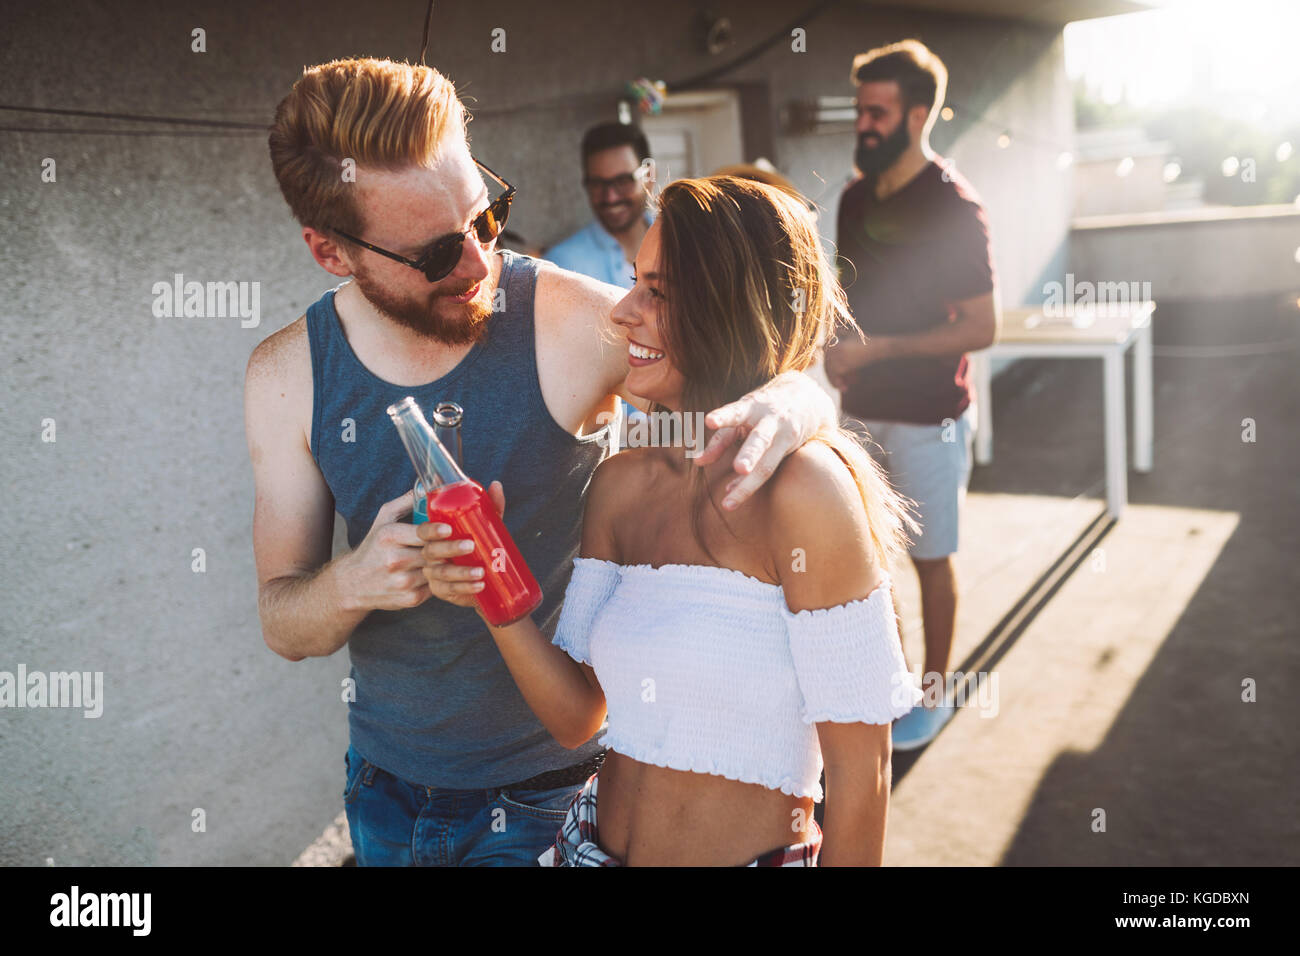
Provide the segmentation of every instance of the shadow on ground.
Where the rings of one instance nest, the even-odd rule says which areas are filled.
[[[1155,457],[1152,474],[1129,473],[1129,503],[1226,512],[1238,514],[1238,524],[1096,748],[1062,752],[1047,766],[1001,862],[1010,865],[1281,865],[1300,861],[1300,824],[1294,812],[1300,707],[1292,690],[1297,674],[1295,607],[1300,588],[1295,539],[1300,523],[1300,394],[1295,365],[1300,356],[1300,309],[1295,298],[1161,304],[1155,326]],[[1103,472],[1101,362],[1026,360],[1007,370],[993,385],[997,417],[995,461],[973,471],[971,491],[1072,497],[1101,495]],[[1058,560],[1042,579],[1027,582],[1023,598],[955,671],[982,653],[1005,654],[1110,527],[1101,517],[1073,541],[1062,541]],[[926,754],[924,749],[894,756],[895,787]],[[1093,680],[1108,680],[1106,654],[1094,663]],[[1108,839],[1091,828],[1097,810],[1104,810]],[[1257,703],[1243,702],[1243,682],[1257,684]],[[1242,440],[1253,421],[1254,441]],[[1029,609],[1011,630],[1007,622]]]

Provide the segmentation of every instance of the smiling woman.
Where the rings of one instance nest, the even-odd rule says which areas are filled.
[[[622,451],[596,468],[583,517],[582,544],[552,643],[531,619],[490,630],[524,698],[556,739],[570,748],[584,744],[608,718],[605,762],[570,807],[556,845],[538,860],[544,865],[752,865],[880,864],[889,788],[890,723],[921,698],[902,656],[887,570],[914,524],[854,436],[828,426],[780,465],[762,490],[728,517],[718,503],[730,468],[691,466],[689,450],[664,444]],[[852,322],[806,206],[783,191],[757,182],[725,176],[675,182],[662,191],[659,216],[637,253],[635,285],[610,316],[626,336],[627,391],[651,401],[650,415],[701,415],[789,371],[807,369],[838,324]],[[827,842],[813,816],[823,768],[836,800],[827,814]]]
[[[842,291],[825,257],[809,209],[781,189],[737,177],[717,176],[671,183],[659,197],[659,217],[648,232],[636,259],[634,288],[614,309],[610,318],[627,333],[629,357],[628,391],[652,401],[651,410],[701,413],[736,399],[783,372],[811,368],[819,348],[842,326],[858,332]],[[878,468],[849,433],[826,430],[819,438],[836,449],[858,481],[885,550],[890,550],[903,526],[884,505],[892,500]],[[692,525],[702,545],[699,515],[708,498],[704,475],[688,472],[693,483]]]

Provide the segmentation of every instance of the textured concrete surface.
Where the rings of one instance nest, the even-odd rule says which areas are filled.
[[[334,867],[348,865],[355,865],[349,831],[345,813],[341,811],[312,844],[299,855],[292,865],[303,867]]]

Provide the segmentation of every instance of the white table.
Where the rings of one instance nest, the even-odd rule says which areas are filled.
[[[978,418],[974,442],[976,463],[983,465],[992,461],[993,426],[991,359],[1020,357],[1097,358],[1103,359],[1105,459],[1107,514],[1118,519],[1127,501],[1125,382],[1125,353],[1132,346],[1134,395],[1133,466],[1140,473],[1151,471],[1153,454],[1153,390],[1151,330],[1155,303],[1150,301],[1121,305],[1074,308],[1072,317],[1059,318],[1045,316],[1041,308],[1011,309],[1002,311],[1002,326],[998,341],[992,347],[971,355],[978,407]]]

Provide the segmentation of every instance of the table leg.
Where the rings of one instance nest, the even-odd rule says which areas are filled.
[[[1144,473],[1151,472],[1153,465],[1153,383],[1152,360],[1152,327],[1149,323],[1137,336],[1133,346],[1134,378],[1134,443],[1133,454],[1135,471]]]
[[[1119,518],[1126,503],[1127,495],[1125,388],[1124,377],[1124,351],[1117,347],[1107,352],[1104,357],[1104,417],[1107,514],[1113,518]]]
[[[975,460],[978,465],[986,465],[992,462],[993,424],[991,357],[986,353],[976,353],[970,357],[974,365],[975,389],[978,406],[977,426],[975,436]]]

